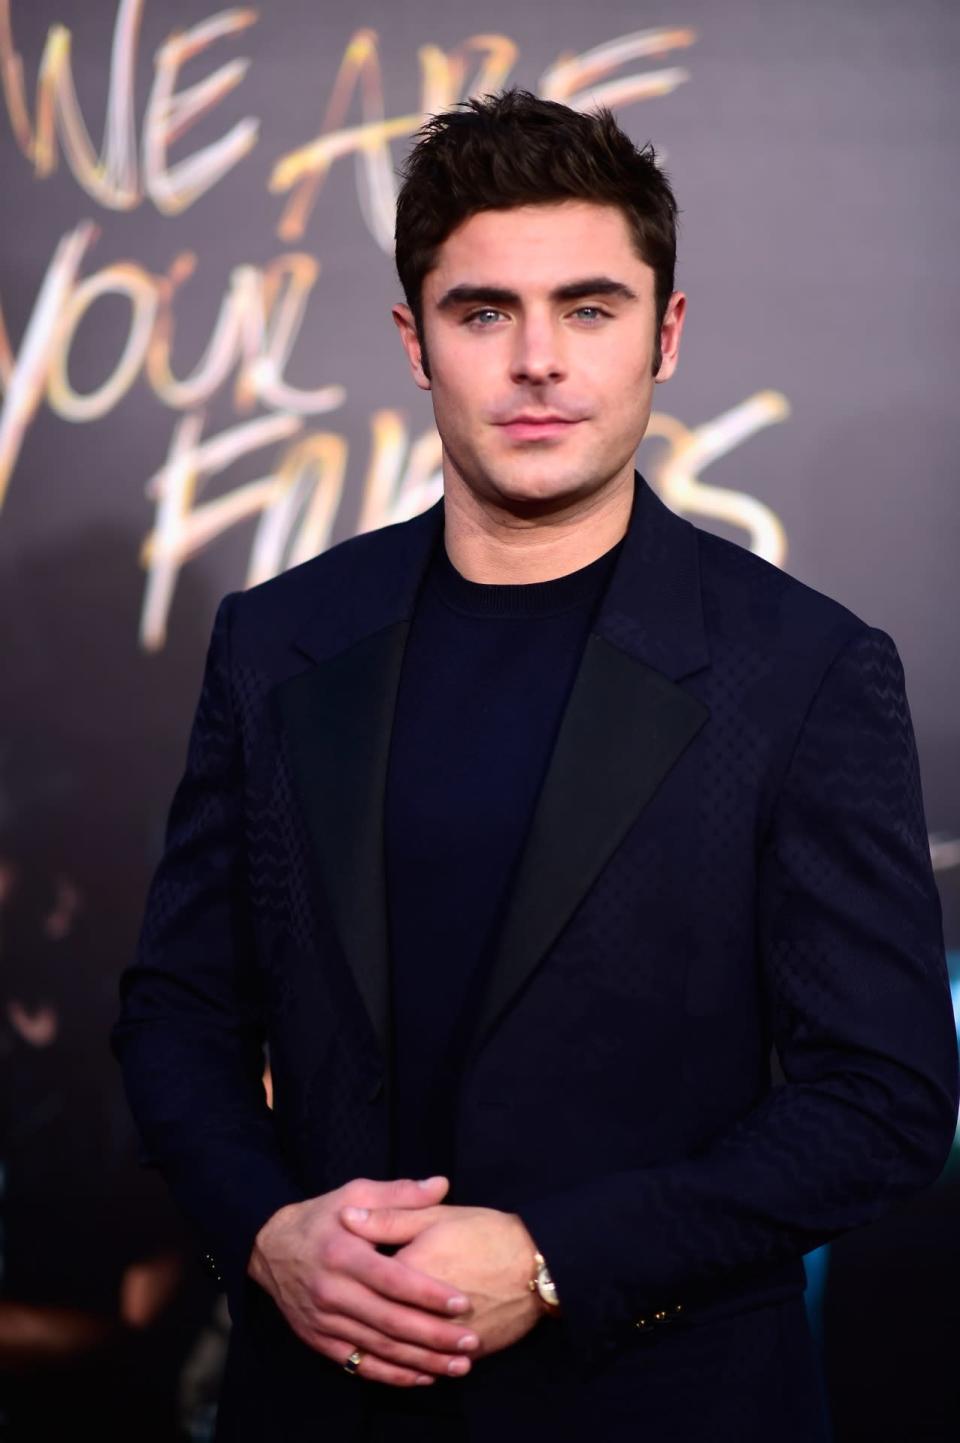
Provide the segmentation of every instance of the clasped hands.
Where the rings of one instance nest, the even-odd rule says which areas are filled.
[[[280,1208],[258,1232],[247,1271],[271,1296],[297,1337],[342,1366],[356,1348],[363,1354],[358,1372],[364,1377],[396,1386],[411,1386],[469,1372],[471,1359],[502,1349],[527,1334],[547,1309],[529,1285],[535,1244],[519,1215],[490,1208],[441,1204],[450,1182],[442,1176],[419,1182],[408,1179],[381,1181],[359,1178],[321,1196]],[[376,1250],[380,1243],[401,1245],[391,1257]]]

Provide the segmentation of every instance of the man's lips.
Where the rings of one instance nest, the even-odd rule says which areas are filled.
[[[516,439],[532,439],[565,434],[578,424],[581,418],[570,418],[548,415],[542,417],[523,414],[499,424],[506,433]]]

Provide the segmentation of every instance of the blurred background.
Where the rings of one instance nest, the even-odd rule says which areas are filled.
[[[606,102],[636,142],[654,141],[682,207],[677,281],[690,307],[678,377],[662,388],[637,464],[672,508],[772,560],[894,635],[905,665],[956,997],[960,1001],[960,814],[956,448],[959,8],[945,0],[805,0],[660,0],[660,4],[432,0],[288,0],[222,10],[211,0],[0,0],[0,1072],[0,1439],[58,1439],[80,1419],[97,1439],[209,1439],[229,1318],[159,1178],[142,1167],[107,1038],[180,769],[215,607],[224,592],[252,585],[348,536],[418,512],[439,496],[439,447],[428,399],[412,384],[388,308],[402,297],[391,259],[397,168],[423,118],[465,97],[517,84],[581,109]],[[807,1256],[808,1306],[823,1357],[836,1443],[960,1437],[960,1154],[956,1149],[939,1182],[890,1216]]]

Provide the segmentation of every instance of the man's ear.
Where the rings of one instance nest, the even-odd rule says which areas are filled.
[[[406,352],[413,378],[419,389],[431,390],[430,378],[425,369],[425,359],[412,311],[406,304],[398,303],[392,307],[392,316],[400,332],[402,343]]]
[[[686,312],[686,297],[684,293],[675,290],[670,297],[660,329],[660,364],[654,378],[657,384],[668,379],[675,373],[678,362],[680,341]]]

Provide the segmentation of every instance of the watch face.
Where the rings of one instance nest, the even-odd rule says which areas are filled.
[[[556,1289],[546,1265],[539,1267],[537,1275],[537,1286],[541,1296],[546,1303],[556,1305],[558,1301]]]

